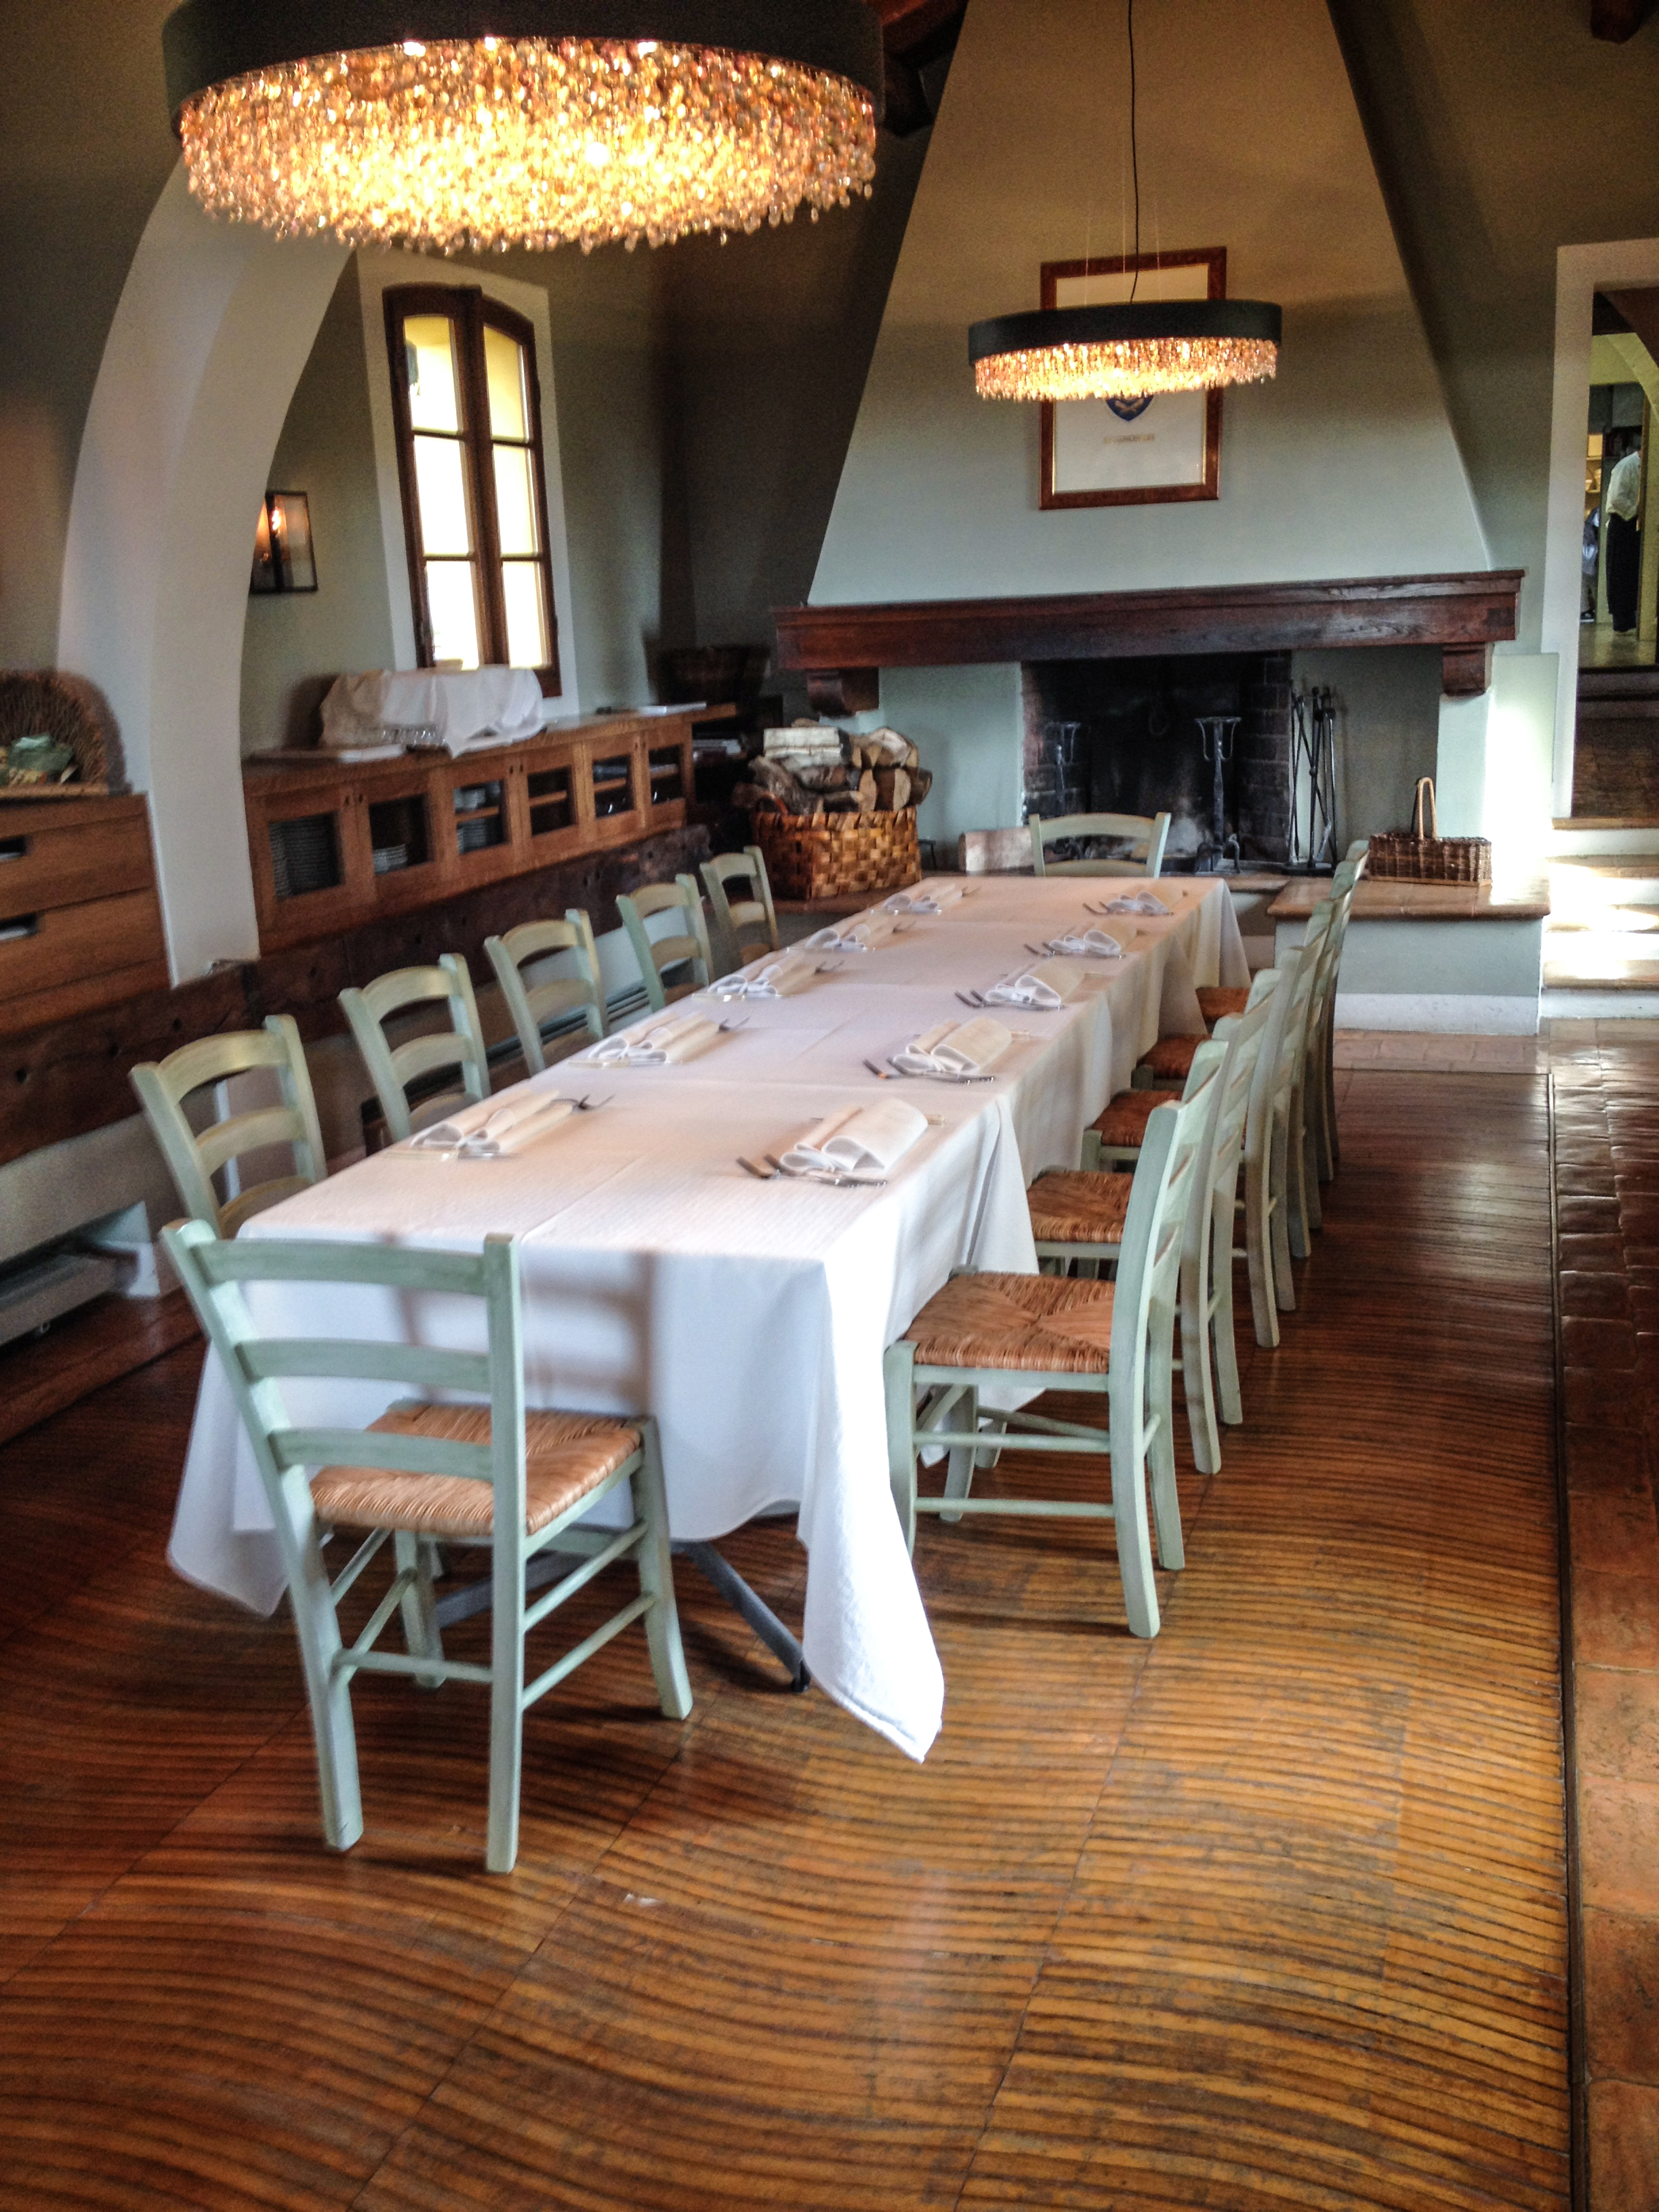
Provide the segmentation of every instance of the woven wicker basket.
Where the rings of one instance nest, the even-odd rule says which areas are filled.
[[[1480,837],[1443,838],[1438,836],[1433,781],[1422,777],[1417,785],[1412,830],[1407,832],[1384,833],[1370,836],[1366,873],[1373,878],[1438,883],[1485,884],[1492,880],[1492,849],[1490,841]],[[1427,832],[1424,833],[1426,801]]]
[[[765,811],[754,816],[754,835],[763,854],[774,895],[791,899],[817,899],[902,888],[918,880],[921,873],[915,809],[894,812],[851,813],[808,817]]]
[[[126,790],[123,755],[116,720],[101,691],[87,679],[58,670],[30,672],[0,671],[0,751],[24,735],[44,734],[67,746],[76,757],[76,776],[73,784],[4,787],[5,798],[49,797],[55,799]]]

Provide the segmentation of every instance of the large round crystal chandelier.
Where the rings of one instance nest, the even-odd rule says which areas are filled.
[[[691,232],[747,233],[848,202],[871,187],[883,73],[880,22],[860,0],[185,0],[163,29],[168,91],[191,191],[210,213],[258,223],[283,238],[331,234],[343,243],[455,251],[669,242]]]
[[[1158,393],[1257,381],[1274,376],[1281,334],[1281,310],[1261,301],[1207,300],[1168,301],[1044,309],[981,321],[970,326],[969,346],[978,392],[981,397],[1028,400],[1140,398]]]

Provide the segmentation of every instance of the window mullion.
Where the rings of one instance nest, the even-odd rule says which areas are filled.
[[[466,297],[465,362],[468,442],[472,467],[475,522],[484,630],[489,650],[481,657],[490,663],[506,664],[508,659],[505,604],[501,575],[500,532],[496,510],[488,383],[483,347],[483,292],[471,291]]]

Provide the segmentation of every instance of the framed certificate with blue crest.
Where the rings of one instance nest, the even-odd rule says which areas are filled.
[[[1041,403],[1041,507],[1054,509],[1218,499],[1223,398],[1220,390],[1200,390],[1140,398]],[[1048,308],[1168,299],[1218,299],[1226,297],[1226,249],[1212,248],[1043,264],[1041,306]]]

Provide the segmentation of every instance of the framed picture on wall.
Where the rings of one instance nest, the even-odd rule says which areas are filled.
[[[1053,509],[1217,499],[1218,492],[1223,393],[1218,389],[1159,394],[1139,398],[1041,403],[1041,507]],[[1224,247],[1043,264],[1041,270],[1042,307],[1048,308],[1110,304],[1130,300],[1225,298],[1226,252]]]

